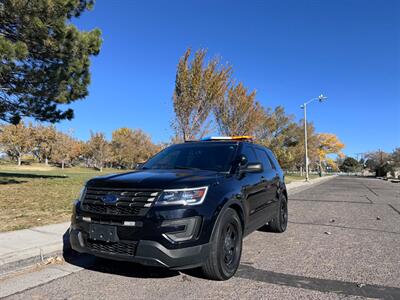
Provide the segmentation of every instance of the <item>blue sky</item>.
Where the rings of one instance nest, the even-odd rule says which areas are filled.
[[[208,49],[210,57],[216,55],[233,65],[235,78],[250,88],[257,90],[257,98],[264,106],[273,107],[281,105],[298,119],[302,118],[301,103],[322,93],[330,97],[325,104],[314,103],[308,107],[308,119],[313,121],[318,132],[336,133],[346,145],[345,154],[350,155],[380,148],[389,152],[400,145],[400,1],[200,1],[114,1],[97,0],[94,10],[73,21],[79,28],[87,30],[97,27],[102,30],[104,42],[100,55],[92,59],[90,94],[85,100],[74,103],[75,117],[74,121],[63,121],[57,126],[63,130],[73,129],[76,137],[88,139],[90,130],[105,132],[109,138],[113,130],[120,127],[141,128],[150,134],[154,141],[167,141],[172,134],[170,126],[173,115],[171,99],[174,85],[176,63],[187,47]]]

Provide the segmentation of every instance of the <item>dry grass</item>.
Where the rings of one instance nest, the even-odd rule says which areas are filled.
[[[2,165],[0,168],[0,232],[25,228],[66,221],[70,218],[72,203],[77,198],[82,187],[85,181],[95,176],[115,172],[115,170],[106,170],[101,173],[94,170],[82,168],[74,168],[62,170],[57,168],[45,167],[26,167],[6,166]]]

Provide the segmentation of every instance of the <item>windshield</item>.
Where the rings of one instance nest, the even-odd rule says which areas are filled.
[[[205,143],[201,144],[195,143],[188,143],[186,144],[174,145],[167,148],[156,155],[143,165],[142,169],[188,169],[211,170],[221,172],[226,172],[230,170],[232,160],[236,152],[237,144],[217,143]]]

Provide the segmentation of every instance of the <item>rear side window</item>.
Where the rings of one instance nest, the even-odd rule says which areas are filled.
[[[241,151],[243,155],[245,155],[248,161],[248,163],[256,163],[258,162],[257,158],[253,149],[250,145],[244,144],[243,145],[242,151]]]
[[[265,151],[258,148],[255,149],[257,156],[258,157],[263,166],[264,170],[271,170],[272,168],[272,166],[268,156],[267,157],[267,153]]]
[[[280,168],[279,162],[278,162],[276,158],[272,152],[273,151],[268,150],[267,152],[269,157],[272,162],[272,163],[275,167],[275,169],[279,170]]]

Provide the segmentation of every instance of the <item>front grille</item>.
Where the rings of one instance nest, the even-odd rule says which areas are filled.
[[[110,215],[133,216],[144,216],[153,205],[161,190],[146,190],[128,189],[106,188],[99,188],[91,187],[87,188],[82,203],[82,210],[94,213]],[[110,196],[114,197],[117,200],[113,203],[107,203],[103,200]]]
[[[128,242],[124,242],[120,241],[120,242],[111,243],[89,240],[88,238],[87,243],[87,247],[91,249],[92,250],[107,253],[120,254],[125,255],[134,256],[135,254],[136,247],[138,242],[134,241]]]
[[[123,215],[136,215],[140,214],[141,210],[140,208],[136,207],[119,207],[114,205],[96,204],[88,203],[84,203],[83,206],[84,210],[96,213],[102,214]]]

